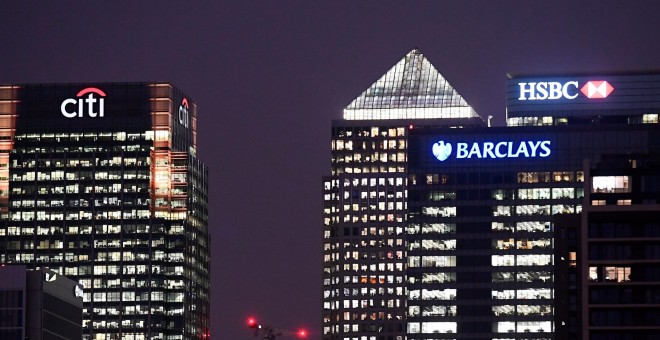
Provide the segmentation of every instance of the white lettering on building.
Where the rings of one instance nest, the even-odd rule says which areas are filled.
[[[86,114],[90,117],[104,117],[104,98],[106,95],[101,89],[91,87],[81,90],[76,96],[76,98],[69,98],[63,101],[61,105],[61,113],[67,118],[82,117]]]
[[[578,81],[570,81],[565,83],[555,82],[526,82],[518,83],[520,95],[518,99],[521,100],[554,100],[563,98],[568,99],[575,99],[578,95]]]

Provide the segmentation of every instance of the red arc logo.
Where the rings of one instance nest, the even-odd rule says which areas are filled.
[[[609,95],[614,89],[611,84],[606,81],[589,81],[581,88],[581,92],[587,97],[591,99],[600,99],[608,97]]]

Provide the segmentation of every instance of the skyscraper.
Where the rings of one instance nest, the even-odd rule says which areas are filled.
[[[634,339],[645,340],[658,339],[660,335],[660,264],[660,206],[657,201],[660,196],[660,157],[656,155],[636,155],[631,163],[631,157],[614,157],[602,160],[597,164],[588,164],[589,190],[585,190],[589,204],[585,206],[582,222],[578,263],[580,292],[577,311],[581,314],[579,319],[584,320],[581,330],[582,339]]]
[[[324,210],[323,327],[324,339],[371,339],[377,336],[400,340],[406,336],[408,300],[407,291],[407,216],[410,204],[408,179],[409,169],[408,157],[411,126],[456,127],[481,126],[485,123],[418,50],[413,50],[377,81],[344,109],[344,120],[332,122],[332,161],[331,176],[324,178]],[[455,248],[455,240],[445,243],[448,248]],[[443,276],[441,280],[453,280],[455,275]],[[454,308],[449,305],[445,312],[451,312]]]
[[[627,155],[631,161],[639,154],[658,152],[658,115],[660,111],[660,76],[656,74],[628,74],[540,76],[510,76],[507,85],[507,127],[488,127],[417,49],[412,51],[344,110],[344,120],[333,121],[331,175],[324,178],[323,338],[335,340],[496,339],[555,339],[556,324],[570,322],[555,313],[555,284],[555,264],[553,215],[581,214],[585,192],[585,161],[599,162],[606,155]]]
[[[44,266],[78,281],[84,288],[83,339],[203,339],[209,336],[209,238],[207,218],[207,166],[197,158],[197,115],[195,103],[181,91],[167,83],[103,83],[84,84],[3,85],[0,90],[0,210],[3,222],[0,226],[0,263],[19,263],[31,267]]]

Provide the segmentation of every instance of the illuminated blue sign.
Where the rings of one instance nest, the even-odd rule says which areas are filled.
[[[525,158],[548,157],[551,153],[551,142],[547,140],[529,141],[512,142],[510,141],[496,142],[455,143],[455,159],[473,159],[477,158],[482,159],[489,158],[493,159],[510,158]],[[432,154],[440,161],[448,160],[454,150],[453,144],[441,140],[432,145]]]

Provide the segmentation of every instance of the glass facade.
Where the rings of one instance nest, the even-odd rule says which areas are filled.
[[[0,230],[0,262],[47,267],[80,282],[84,286],[83,339],[203,339],[209,334],[209,260],[207,214],[207,167],[195,157],[196,109],[179,90],[167,84],[141,84],[99,84],[31,85],[0,88],[0,101],[13,103],[19,97],[24,101],[12,106],[13,112],[3,112],[4,123],[9,125],[7,177],[1,179],[7,181],[7,208]],[[68,119],[62,116],[66,107],[59,102],[86,87],[103,90],[105,96],[98,98],[90,94],[77,109],[81,116]],[[94,105],[104,105],[104,117],[84,116],[95,110]],[[37,124],[45,119],[52,125]]]
[[[407,131],[404,127],[385,127],[333,128],[333,176],[324,179],[324,334],[349,334],[372,333],[387,334],[397,340],[403,339],[401,335],[405,332],[405,275],[406,257],[404,221],[407,201],[406,179]]]
[[[375,120],[461,118],[479,118],[476,113],[424,56],[419,50],[415,49],[410,52],[391,69],[344,109],[344,120]]]
[[[579,264],[582,306],[579,310],[583,321],[582,337],[592,339],[657,339],[660,335],[658,307],[660,303],[660,224],[657,218],[660,214],[660,182],[657,170],[660,163],[659,155],[634,155],[626,157],[612,157],[597,163],[589,164],[589,179],[585,186],[589,192],[581,231]]]
[[[612,100],[618,103],[607,107],[607,100],[594,103],[579,97],[579,106],[570,102],[582,85],[591,86],[583,77],[574,82],[566,78],[575,88],[556,102],[513,103],[523,96],[514,92],[525,79],[511,78],[509,82],[509,127],[486,128],[480,118],[443,116],[423,117],[381,88],[393,83],[395,67],[345,109],[344,120],[333,122],[331,176],[324,178],[324,211],[323,340],[512,339],[559,339],[558,330],[568,322],[562,306],[558,314],[557,286],[569,283],[557,280],[557,267],[567,261],[575,265],[579,255],[574,251],[566,258],[556,256],[557,235],[554,222],[557,217],[582,214],[587,193],[584,161],[600,161],[607,154],[630,154],[654,152],[660,148],[657,120],[652,119],[659,110],[660,89],[655,96],[645,92],[649,100],[637,106],[626,101],[625,94],[641,79],[620,77],[602,78],[613,84]],[[598,192],[628,193],[631,179],[622,174],[594,178]],[[346,115],[366,106],[370,95],[389,103],[378,110],[410,110],[410,115]],[[616,278],[629,276],[626,268],[602,268],[603,275]],[[430,101],[429,108],[446,109],[452,104]],[[421,86],[412,94],[393,96],[402,99],[426,93]],[[628,206],[632,201],[622,196],[615,204]],[[606,254],[617,251],[609,247],[591,251]],[[659,89],[656,83],[645,85],[647,89]],[[402,62],[414,57],[414,50]]]

